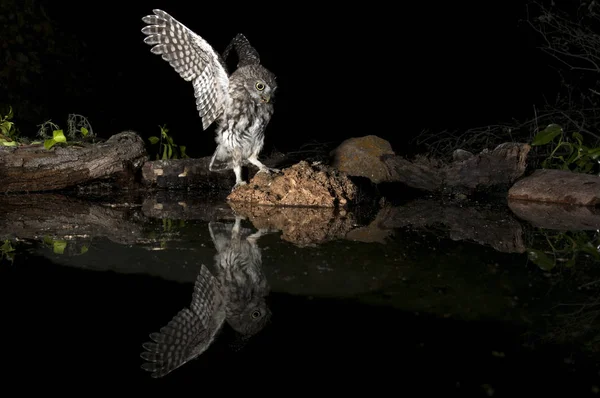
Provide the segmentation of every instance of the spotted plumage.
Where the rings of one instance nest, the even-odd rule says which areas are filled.
[[[237,333],[238,337],[232,348],[239,349],[254,335],[264,328],[271,318],[271,312],[266,303],[270,288],[262,269],[261,251],[256,241],[265,232],[261,230],[251,235],[249,230],[241,228],[241,219],[238,217],[233,225],[213,221],[209,225],[209,231],[217,252],[214,258],[214,268],[212,272],[203,264],[196,279],[190,306],[179,311],[166,326],[162,327],[159,332],[150,334],[151,341],[144,342],[141,357],[147,361],[142,364],[143,369],[150,372],[152,377],[157,378],[163,377],[205,352],[214,341],[226,323]]]
[[[144,42],[153,46],[150,52],[161,55],[186,81],[192,81],[197,108],[205,131],[211,124],[216,123],[216,140],[217,146],[210,161],[209,170],[214,171],[233,169],[236,179],[234,187],[246,184],[241,175],[242,166],[251,164],[257,167],[259,172],[278,172],[279,170],[265,166],[258,158],[264,145],[265,130],[274,112],[273,101],[277,86],[275,75],[260,64],[260,56],[242,33],[234,37],[221,56],[201,37],[162,10],[154,9],[153,14],[141,18],[147,25],[141,30],[146,36]],[[225,61],[233,49],[237,53],[238,61],[236,70],[230,75]]]

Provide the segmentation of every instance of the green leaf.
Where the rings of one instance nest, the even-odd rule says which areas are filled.
[[[162,159],[168,159],[167,156],[167,146],[164,146]]]
[[[7,117],[6,115],[6,119],[12,119],[13,117],[13,109],[10,105],[9,107],[9,111]]]
[[[596,259],[600,259],[600,254],[596,248],[589,242],[587,244],[582,247],[581,246],[581,251],[585,252],[589,254]]]
[[[63,240],[55,240],[53,243],[53,250],[55,254],[63,254],[65,249],[67,245],[67,242]]]
[[[155,136],[152,136],[147,139],[149,140],[151,144],[155,144],[159,142],[160,140],[159,138]]]
[[[15,250],[12,246],[10,241],[6,240],[2,246],[0,246],[0,252],[5,253],[7,253],[15,251]]]
[[[57,142],[53,139],[48,139],[44,141],[44,147],[48,150],[52,148],[56,143]]]
[[[591,159],[596,160],[600,155],[600,148],[595,148],[588,151],[588,155]]]
[[[9,135],[9,134],[12,129],[14,124],[13,122],[5,121],[1,123],[0,124],[0,128],[3,132],[5,135]]]
[[[528,249],[528,258],[541,269],[545,271],[549,271],[555,267],[555,262],[548,257],[544,252],[538,250],[532,249]]]
[[[64,134],[62,129],[60,130],[54,130],[53,133],[53,138],[55,142],[67,142],[67,140]]]
[[[81,254],[84,254],[88,251],[88,247],[84,245],[84,247],[83,245],[80,251]]]
[[[170,159],[172,156],[172,148],[171,146],[167,146],[168,152],[168,158]]]
[[[563,130],[559,125],[555,124],[550,124],[543,130],[536,135],[533,140],[532,143],[533,146],[544,145],[552,141],[556,137],[562,134]]]
[[[183,145],[179,147],[180,149],[181,158],[186,158],[187,156],[185,152],[186,150],[186,146],[183,146]]]
[[[83,127],[81,128],[81,132],[84,137],[88,135],[89,132],[87,128]]]
[[[582,145],[583,140],[583,136],[578,132],[575,132],[572,134],[573,138],[574,138],[578,141],[579,145]]]
[[[1,145],[11,147],[16,146],[18,145],[16,141],[8,141],[1,139],[0,138],[0,143]]]

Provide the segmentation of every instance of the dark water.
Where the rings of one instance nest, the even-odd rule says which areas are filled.
[[[47,391],[76,391],[85,396],[94,390],[125,391],[148,394],[202,394],[232,391],[283,394],[298,390],[336,392],[358,391],[416,396],[431,392],[463,396],[514,396],[518,393],[594,396],[600,391],[598,301],[599,264],[590,251],[577,252],[578,248],[596,248],[599,242],[596,230],[561,231],[538,228],[513,216],[503,207],[478,210],[490,222],[468,227],[475,213],[450,213],[475,211],[463,204],[445,212],[436,223],[401,225],[405,208],[414,216],[419,210],[410,203],[397,206],[393,212],[365,215],[320,213],[316,210],[248,211],[245,218],[238,218],[239,234],[233,229],[237,219],[226,203],[194,204],[204,210],[176,219],[167,215],[168,205],[111,206],[69,198],[69,206],[56,206],[59,196],[41,197],[36,203],[53,203],[54,212],[14,211],[1,215],[2,236],[16,248],[12,262],[6,256],[0,265],[0,289],[2,297],[3,386],[14,385],[24,390],[41,386]],[[142,345],[193,301],[194,281],[201,275],[196,320],[185,327],[205,334],[216,323],[223,325],[204,353],[157,379],[143,368]],[[531,249],[549,253],[547,242],[552,242],[559,263],[552,268],[532,262]],[[500,225],[509,236],[490,240],[489,232]],[[64,251],[57,254],[50,238],[66,240]],[[571,251],[560,252],[562,240],[570,242]],[[254,241],[247,238],[261,229],[265,233]],[[268,312],[272,316],[263,326],[261,320]]]

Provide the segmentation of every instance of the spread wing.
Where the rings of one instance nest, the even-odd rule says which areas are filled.
[[[197,109],[203,122],[203,129],[205,129],[217,119],[223,110],[223,106],[229,98],[228,89],[229,83],[227,70],[224,61],[205,40],[165,12],[159,9],[153,9],[154,15],[143,16],[142,21],[148,24],[141,31],[147,36],[143,41],[152,46],[151,53],[160,54],[179,74],[182,78],[193,83]]]
[[[151,377],[156,378],[162,377],[202,354],[212,343],[224,323],[225,315],[222,296],[218,282],[203,264],[194,285],[194,291],[190,307],[182,309],[167,325],[161,328],[159,332],[150,334],[151,342],[147,342],[142,345],[145,350],[140,356],[147,361],[142,365],[142,369],[152,372]]]

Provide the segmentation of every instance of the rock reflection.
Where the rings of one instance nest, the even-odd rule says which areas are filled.
[[[152,341],[144,342],[141,357],[147,361],[141,366],[155,378],[164,376],[205,352],[214,341],[226,322],[239,336],[233,348],[239,349],[246,341],[265,327],[272,315],[266,301],[270,288],[262,268],[261,251],[256,242],[267,230],[260,230],[254,233],[250,230],[241,227],[241,218],[237,216],[234,223],[211,222],[209,226],[210,235],[217,251],[212,272],[203,264],[196,278],[190,306],[181,310],[171,321],[157,332],[149,334]]]
[[[229,204],[235,213],[248,218],[256,228],[268,230],[277,230],[282,232],[281,239],[295,244],[299,246],[311,246],[327,242],[332,240],[343,239],[349,231],[356,227],[356,221],[353,213],[338,209],[332,208],[258,206],[241,202],[230,202]]]

